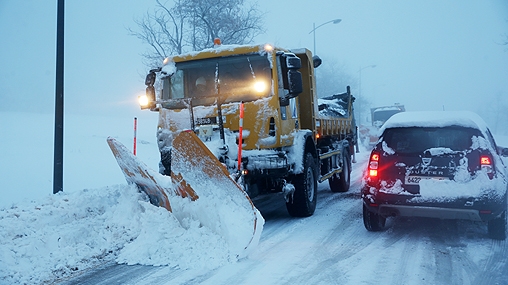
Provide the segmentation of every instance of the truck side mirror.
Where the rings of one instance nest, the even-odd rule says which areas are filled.
[[[322,61],[320,57],[316,55],[312,57],[313,61],[313,65],[315,69],[316,68],[319,67],[322,63]]]
[[[297,96],[303,91],[303,81],[301,73],[297,70],[301,68],[301,59],[294,54],[290,53],[284,53],[281,57],[281,66],[283,77],[283,81],[284,89],[288,89],[288,98],[281,98],[281,104],[285,104],[289,102],[288,100]]]
[[[303,82],[302,75],[299,71],[290,69],[288,72],[289,94],[290,98],[294,98],[295,97],[299,94],[303,92]]]
[[[148,86],[153,86],[155,82],[156,78],[156,73],[151,70],[147,75],[145,81],[145,85]]]
[[[299,57],[295,56],[287,56],[286,59],[286,65],[288,69],[292,69],[296,70],[301,68],[301,61]]]

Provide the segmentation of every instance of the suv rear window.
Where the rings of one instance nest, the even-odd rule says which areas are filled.
[[[462,151],[472,147],[472,136],[482,136],[479,130],[471,128],[460,127],[414,127],[392,128],[385,130],[382,136],[387,145],[397,153],[421,153],[430,148],[448,148],[454,151]]]

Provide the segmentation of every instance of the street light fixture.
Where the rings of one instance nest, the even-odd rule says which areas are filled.
[[[320,28],[322,26],[330,23],[337,24],[341,22],[343,20],[339,19],[336,19],[329,21],[319,25],[319,26],[316,27],[315,23],[313,23],[313,29],[308,34],[313,33],[314,45],[313,50],[314,56],[316,53],[316,40],[315,33],[316,29]]]

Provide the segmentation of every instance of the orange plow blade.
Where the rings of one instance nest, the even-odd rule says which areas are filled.
[[[174,138],[171,159],[171,177],[165,176],[149,168],[124,146],[113,138],[108,138],[107,141],[128,183],[137,185],[140,190],[147,194],[152,204],[163,207],[172,212],[178,220],[182,221],[187,218],[198,220],[202,226],[206,226],[226,239],[231,253],[240,258],[246,256],[258,243],[264,223],[263,218],[246,193],[229,175],[228,171],[193,132],[181,132]]]
[[[252,246],[257,244],[264,224],[264,219],[255,207],[245,191],[231,178],[226,168],[194,133],[183,131],[173,139],[171,169],[173,176],[181,176],[195,192],[199,199],[186,208],[180,210],[190,215],[202,214],[200,221],[205,225],[213,229],[229,240],[233,251],[238,252],[238,256],[242,257]],[[202,212],[203,208],[208,210]]]

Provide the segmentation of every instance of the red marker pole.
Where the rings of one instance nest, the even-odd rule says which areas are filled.
[[[133,154],[136,155],[136,144],[137,128],[137,117],[135,117],[134,120],[134,141],[133,150]]]
[[[240,102],[240,111],[239,128],[239,132],[238,151],[238,171],[241,171],[241,167],[242,149],[243,131],[243,127],[244,107],[244,103],[242,102]]]

